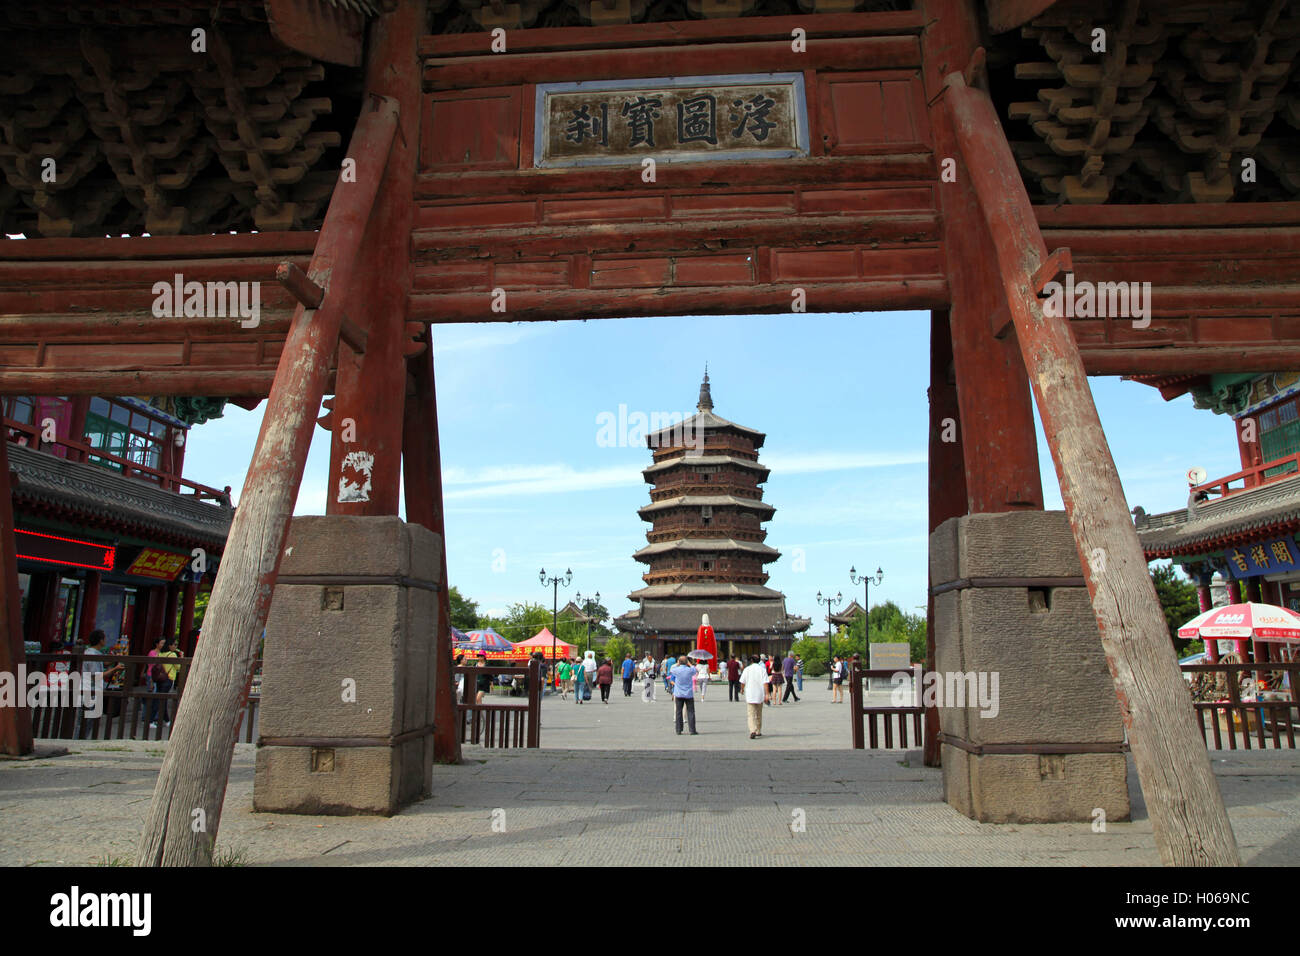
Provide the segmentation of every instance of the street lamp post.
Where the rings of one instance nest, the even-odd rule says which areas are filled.
[[[549,582],[553,584],[553,626],[552,631],[553,643],[551,664],[553,668],[556,662],[558,619],[558,587],[561,582],[567,587],[572,581],[572,570],[567,568],[564,576],[548,577],[544,568],[539,571],[540,582],[544,585]]]
[[[828,690],[833,688],[833,671],[830,666],[833,659],[832,627],[831,614],[833,605],[843,601],[842,593],[838,592],[834,597],[824,597],[819,590],[816,596],[817,604],[827,606],[828,642]]]
[[[875,575],[865,574],[859,578],[856,574],[855,568],[851,566],[850,571],[850,579],[853,584],[864,583],[864,658],[869,656],[869,589],[872,584],[879,586],[883,578],[883,572],[879,566]]]
[[[591,620],[589,612],[586,605],[593,600],[599,605],[601,597],[598,591],[594,594],[594,599],[590,598],[585,598],[579,593],[575,595],[575,599],[583,610],[584,618],[587,625],[587,631],[586,650],[590,650],[591,626]]]

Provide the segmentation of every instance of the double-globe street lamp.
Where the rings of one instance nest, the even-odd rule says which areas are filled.
[[[819,590],[816,596],[817,604],[827,606],[828,642],[828,690],[833,688],[834,671],[832,666],[834,654],[832,640],[833,634],[831,616],[833,605],[843,601],[842,593],[838,592],[834,597],[824,597]]]
[[[855,568],[851,566],[850,571],[850,581],[855,585],[860,583],[864,584],[864,664],[868,664],[869,658],[869,589],[872,584],[879,586],[883,579],[883,571],[879,566],[874,576],[866,573],[859,578],[856,574]]]
[[[562,583],[567,587],[572,581],[572,570],[567,568],[563,577],[548,577],[544,567],[539,572],[539,577],[541,584],[552,583],[553,587],[553,624],[552,633],[553,641],[551,665],[555,667],[557,648],[556,643],[557,639],[556,634],[558,627],[558,586]]]
[[[595,604],[599,605],[601,597],[598,590],[592,598],[585,598],[579,593],[575,594],[575,599],[582,611],[587,627],[587,631],[586,650],[590,650],[591,626],[590,612],[587,605],[593,601]]]

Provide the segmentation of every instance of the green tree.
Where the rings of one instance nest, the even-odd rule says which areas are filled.
[[[621,634],[611,637],[605,644],[603,650],[603,657],[608,658],[613,662],[616,668],[620,665],[626,655],[631,655],[635,660],[636,654],[635,644],[627,637]]]
[[[453,586],[448,590],[448,596],[450,608],[450,621],[452,626],[464,632],[479,628],[478,603],[462,596],[457,587]]]
[[[1163,610],[1172,643],[1180,655],[1189,648],[1190,641],[1177,637],[1178,628],[1198,614],[1200,609],[1195,586],[1190,580],[1182,576],[1177,568],[1171,563],[1154,565],[1151,570],[1151,577]]]
[[[210,591],[201,592],[196,595],[194,611],[194,621],[193,626],[201,629],[211,595]]]

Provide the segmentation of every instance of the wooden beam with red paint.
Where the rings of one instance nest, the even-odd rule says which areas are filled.
[[[410,240],[415,210],[413,192],[419,152],[421,91],[419,81],[417,43],[426,26],[423,0],[400,0],[394,10],[373,22],[367,44],[365,90],[391,98],[399,108],[399,127],[363,240],[368,265],[348,292],[347,311],[365,335],[364,352],[340,350],[333,407],[326,512],[330,515],[396,515],[399,510],[403,412],[406,386],[405,325],[412,271]],[[347,458],[355,451],[370,456],[369,487],[347,471]],[[345,484],[353,491],[343,495]],[[340,427],[349,420],[351,429]]]
[[[142,833],[137,861],[138,865],[209,865],[220,821],[241,706],[247,695],[259,641],[265,623],[328,372],[327,358],[336,349],[345,299],[359,276],[362,243],[397,130],[398,104],[382,97],[367,98],[345,155],[355,161],[355,176],[337,182],[307,274],[327,292],[317,311],[299,305],[283,352],[205,619],[204,632],[187,685],[185,706],[179,709]],[[191,826],[196,809],[205,815],[206,830],[196,833]]]
[[[431,334],[424,352],[407,360],[407,367],[413,387],[405,399],[402,454],[406,519],[421,525],[439,536],[442,548],[441,585],[438,593],[439,619],[436,623],[437,684],[434,689],[434,757],[440,763],[460,763],[461,744],[454,699],[455,678],[452,672],[453,650],[450,631],[449,576],[446,561],[445,520],[432,339]]]
[[[869,71],[919,67],[921,50],[916,36],[886,36],[824,39],[808,45],[806,53],[793,50],[789,33],[784,38],[767,41],[694,44],[683,47],[624,48],[495,55],[485,48],[480,56],[426,58],[423,73],[426,90],[456,90],[530,83],[690,75],[744,74],[752,72],[754,63],[762,63],[767,71],[776,72],[816,69]]]
[[[1014,336],[995,338],[991,321],[1004,299],[996,266],[987,253],[991,242],[970,182],[960,179],[955,182],[937,181],[937,196],[943,216],[944,268],[950,291],[947,322],[932,322],[932,334],[946,328],[952,336],[951,351],[960,429],[955,443],[964,460],[965,509],[954,514],[1003,512],[1013,510],[1042,510],[1043,498],[1030,390]],[[950,69],[967,65],[978,46],[980,32],[975,4],[966,0],[957,3],[929,0],[921,7],[930,27],[924,36],[926,96],[933,103],[941,98],[944,64]],[[941,109],[931,106],[930,121],[937,156],[952,157],[957,150],[951,120]]]
[[[584,27],[534,28],[511,32],[506,54],[525,52],[560,52],[599,49],[631,49],[648,46],[682,45],[741,37],[751,41],[782,40],[788,45],[795,29],[804,29],[808,41],[842,37],[862,37],[919,34],[925,27],[925,20],[915,11],[882,11],[867,13],[820,13],[815,16],[800,15],[753,18],[724,18]],[[427,35],[420,39],[420,56],[436,58],[480,55],[490,49],[491,37],[483,32]]]
[[[1084,366],[1064,317],[1045,315],[1031,282],[1048,255],[1019,172],[990,97],[984,91],[966,86],[960,73],[951,73],[947,79],[942,108],[952,117],[965,177],[969,177],[990,234],[1006,298],[1046,434],[1096,617],[1161,858],[1168,865],[1238,865],[1239,855],[1229,819],[1173,649],[1168,632],[1086,378]]]

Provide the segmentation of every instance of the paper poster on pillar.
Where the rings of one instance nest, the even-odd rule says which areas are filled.
[[[366,502],[370,500],[371,480],[375,456],[366,451],[354,451],[347,454],[343,460],[339,482],[339,489],[337,501],[341,503]]]

